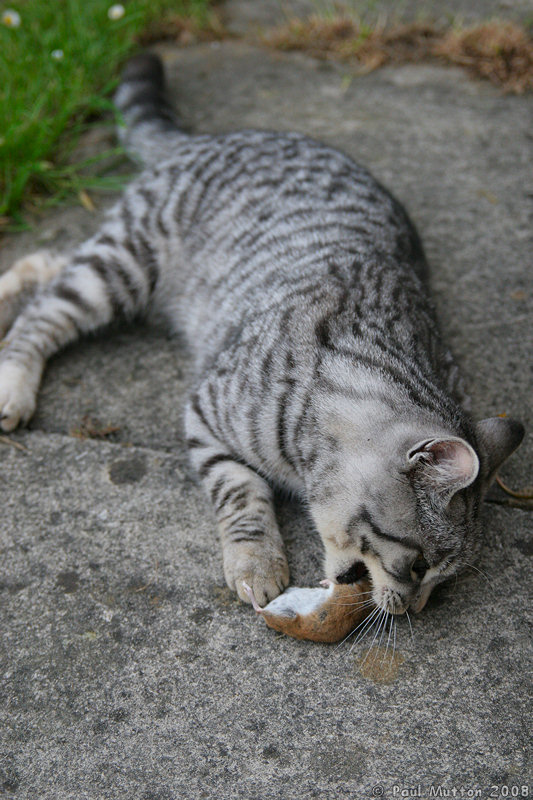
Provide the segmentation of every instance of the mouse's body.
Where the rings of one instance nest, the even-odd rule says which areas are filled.
[[[320,587],[312,588],[303,588],[291,587],[262,608],[257,603],[250,586],[243,584],[256,612],[262,615],[269,627],[295,638],[324,642],[336,642],[347,636],[368,614],[373,609],[369,597],[370,584],[365,581],[354,584],[337,584],[325,579]]]

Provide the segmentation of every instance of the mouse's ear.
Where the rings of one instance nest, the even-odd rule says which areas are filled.
[[[410,467],[414,472],[418,481],[446,502],[459,490],[468,486],[476,479],[479,471],[479,459],[471,445],[459,437],[429,439],[416,443],[408,452],[407,456]]]
[[[476,424],[476,432],[479,444],[480,453],[482,457],[484,470],[484,479],[487,483],[491,482],[500,466],[520,444],[524,436],[524,426],[517,420],[499,417],[495,417],[482,420]]]

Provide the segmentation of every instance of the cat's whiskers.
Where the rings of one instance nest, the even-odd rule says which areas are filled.
[[[409,625],[410,630],[411,638],[414,639],[414,636],[411,622],[409,614],[406,608],[405,612]]]
[[[384,620],[388,619],[389,612],[385,609],[381,609],[381,614],[378,619],[375,633],[369,648],[363,660],[360,665],[360,668],[362,668],[366,661],[369,655],[372,650],[377,637],[381,630],[383,625]]]
[[[379,648],[381,648],[381,644],[387,627],[388,621],[389,623],[390,612],[387,611],[382,625],[382,629],[379,641],[377,646],[379,652]]]
[[[372,615],[368,618],[370,623],[368,626],[366,626],[361,630],[353,644],[352,647],[360,641],[373,630],[379,627],[382,618],[385,612],[384,608],[378,607],[376,615]]]
[[[363,621],[351,631],[334,647],[332,652],[334,652],[340,648],[355,632],[358,628],[359,626],[363,624],[364,620]]]
[[[389,630],[386,645],[385,651],[383,655],[382,662],[380,663],[384,664],[389,648],[392,631],[393,627],[395,624],[394,615],[391,615],[390,619]]]
[[[477,567],[467,562],[463,562],[465,566],[469,567],[470,569],[474,570],[480,574],[486,580],[489,585],[491,585],[491,582],[488,575],[483,571]]]
[[[351,603],[349,602],[345,603],[339,602],[334,602],[331,604],[338,606],[343,606],[353,608],[368,606],[374,604],[373,598],[367,598],[366,600],[359,602],[355,602]]]
[[[367,592],[358,592],[357,596],[357,600],[353,600],[354,604],[358,603],[360,598],[363,597],[367,599],[368,601],[368,595],[372,596],[375,590],[371,589]],[[346,605],[348,606],[353,604],[349,602],[347,603],[340,603],[337,605]]]
[[[354,608],[363,607],[369,605],[375,605],[373,598],[369,598],[360,602],[352,602],[354,603],[346,602],[347,603],[339,602],[332,602],[332,605],[339,606],[343,606],[349,608]]]
[[[351,635],[361,628],[356,638],[352,644],[350,648],[350,653],[355,646],[372,628],[375,623],[378,616],[384,610],[379,607],[375,607],[377,608],[358,626],[354,630]]]
[[[393,644],[390,662],[391,666],[393,664],[395,659],[396,645],[396,639],[397,623],[395,619],[393,619]]]
[[[379,616],[375,625],[375,629],[374,636],[371,642],[370,646],[369,651],[373,648],[376,639],[380,633],[384,620],[388,617],[388,612],[386,609],[382,609],[382,613]]]
[[[350,652],[357,643],[366,635],[376,622],[376,618],[379,616],[379,612],[384,611],[379,607],[375,607],[371,613],[367,616],[345,637],[340,641],[334,649],[335,651],[358,631],[360,632],[350,647]]]

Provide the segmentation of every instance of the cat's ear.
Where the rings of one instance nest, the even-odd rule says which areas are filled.
[[[501,465],[521,443],[525,432],[523,425],[517,420],[499,417],[495,417],[482,420],[476,424],[476,431],[480,452],[483,458],[484,466],[484,479],[489,483],[494,477],[498,469]]]
[[[410,468],[415,471],[417,479],[443,501],[447,503],[456,492],[470,485],[476,479],[480,466],[478,456],[470,444],[458,437],[448,437],[424,440],[411,447],[407,455]]]

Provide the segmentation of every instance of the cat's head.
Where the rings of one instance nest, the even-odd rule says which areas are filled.
[[[328,467],[314,483],[310,496],[311,513],[324,543],[326,576],[338,582],[352,583],[369,573],[372,581],[372,598],[376,604],[392,613],[402,613],[409,608],[419,611],[423,608],[433,588],[471,563],[480,544],[480,506],[485,492],[499,467],[521,442],[524,432],[523,425],[513,420],[498,417],[481,421],[470,430],[468,438],[453,435],[441,429],[432,430],[425,424],[420,428],[403,423],[380,429],[369,429],[363,441],[359,431],[355,439],[348,429],[329,434]]]

